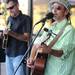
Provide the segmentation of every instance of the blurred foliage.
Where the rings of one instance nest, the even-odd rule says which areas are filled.
[[[0,30],[4,30],[7,26],[6,24],[8,16],[9,15],[6,8],[6,3],[2,3],[4,2],[0,3],[0,14],[1,12],[0,17]]]

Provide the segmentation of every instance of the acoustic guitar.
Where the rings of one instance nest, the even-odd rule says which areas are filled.
[[[48,55],[44,53],[38,53],[36,57],[36,59],[34,63],[34,67],[31,71],[31,75],[44,75],[44,71],[47,59],[47,57]]]

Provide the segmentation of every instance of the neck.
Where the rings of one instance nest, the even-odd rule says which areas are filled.
[[[57,22],[61,22],[62,20],[66,19],[64,16],[63,18],[57,19],[56,20]]]

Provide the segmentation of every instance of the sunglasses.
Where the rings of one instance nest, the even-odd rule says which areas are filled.
[[[6,9],[9,10],[10,10],[14,8],[16,6],[14,5]]]

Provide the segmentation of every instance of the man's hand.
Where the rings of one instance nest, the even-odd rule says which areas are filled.
[[[34,66],[34,62],[33,59],[29,58],[27,60],[27,66],[28,68],[32,68],[33,70]]]
[[[8,33],[8,29],[4,29],[6,30],[3,30],[3,35],[7,35]]]

